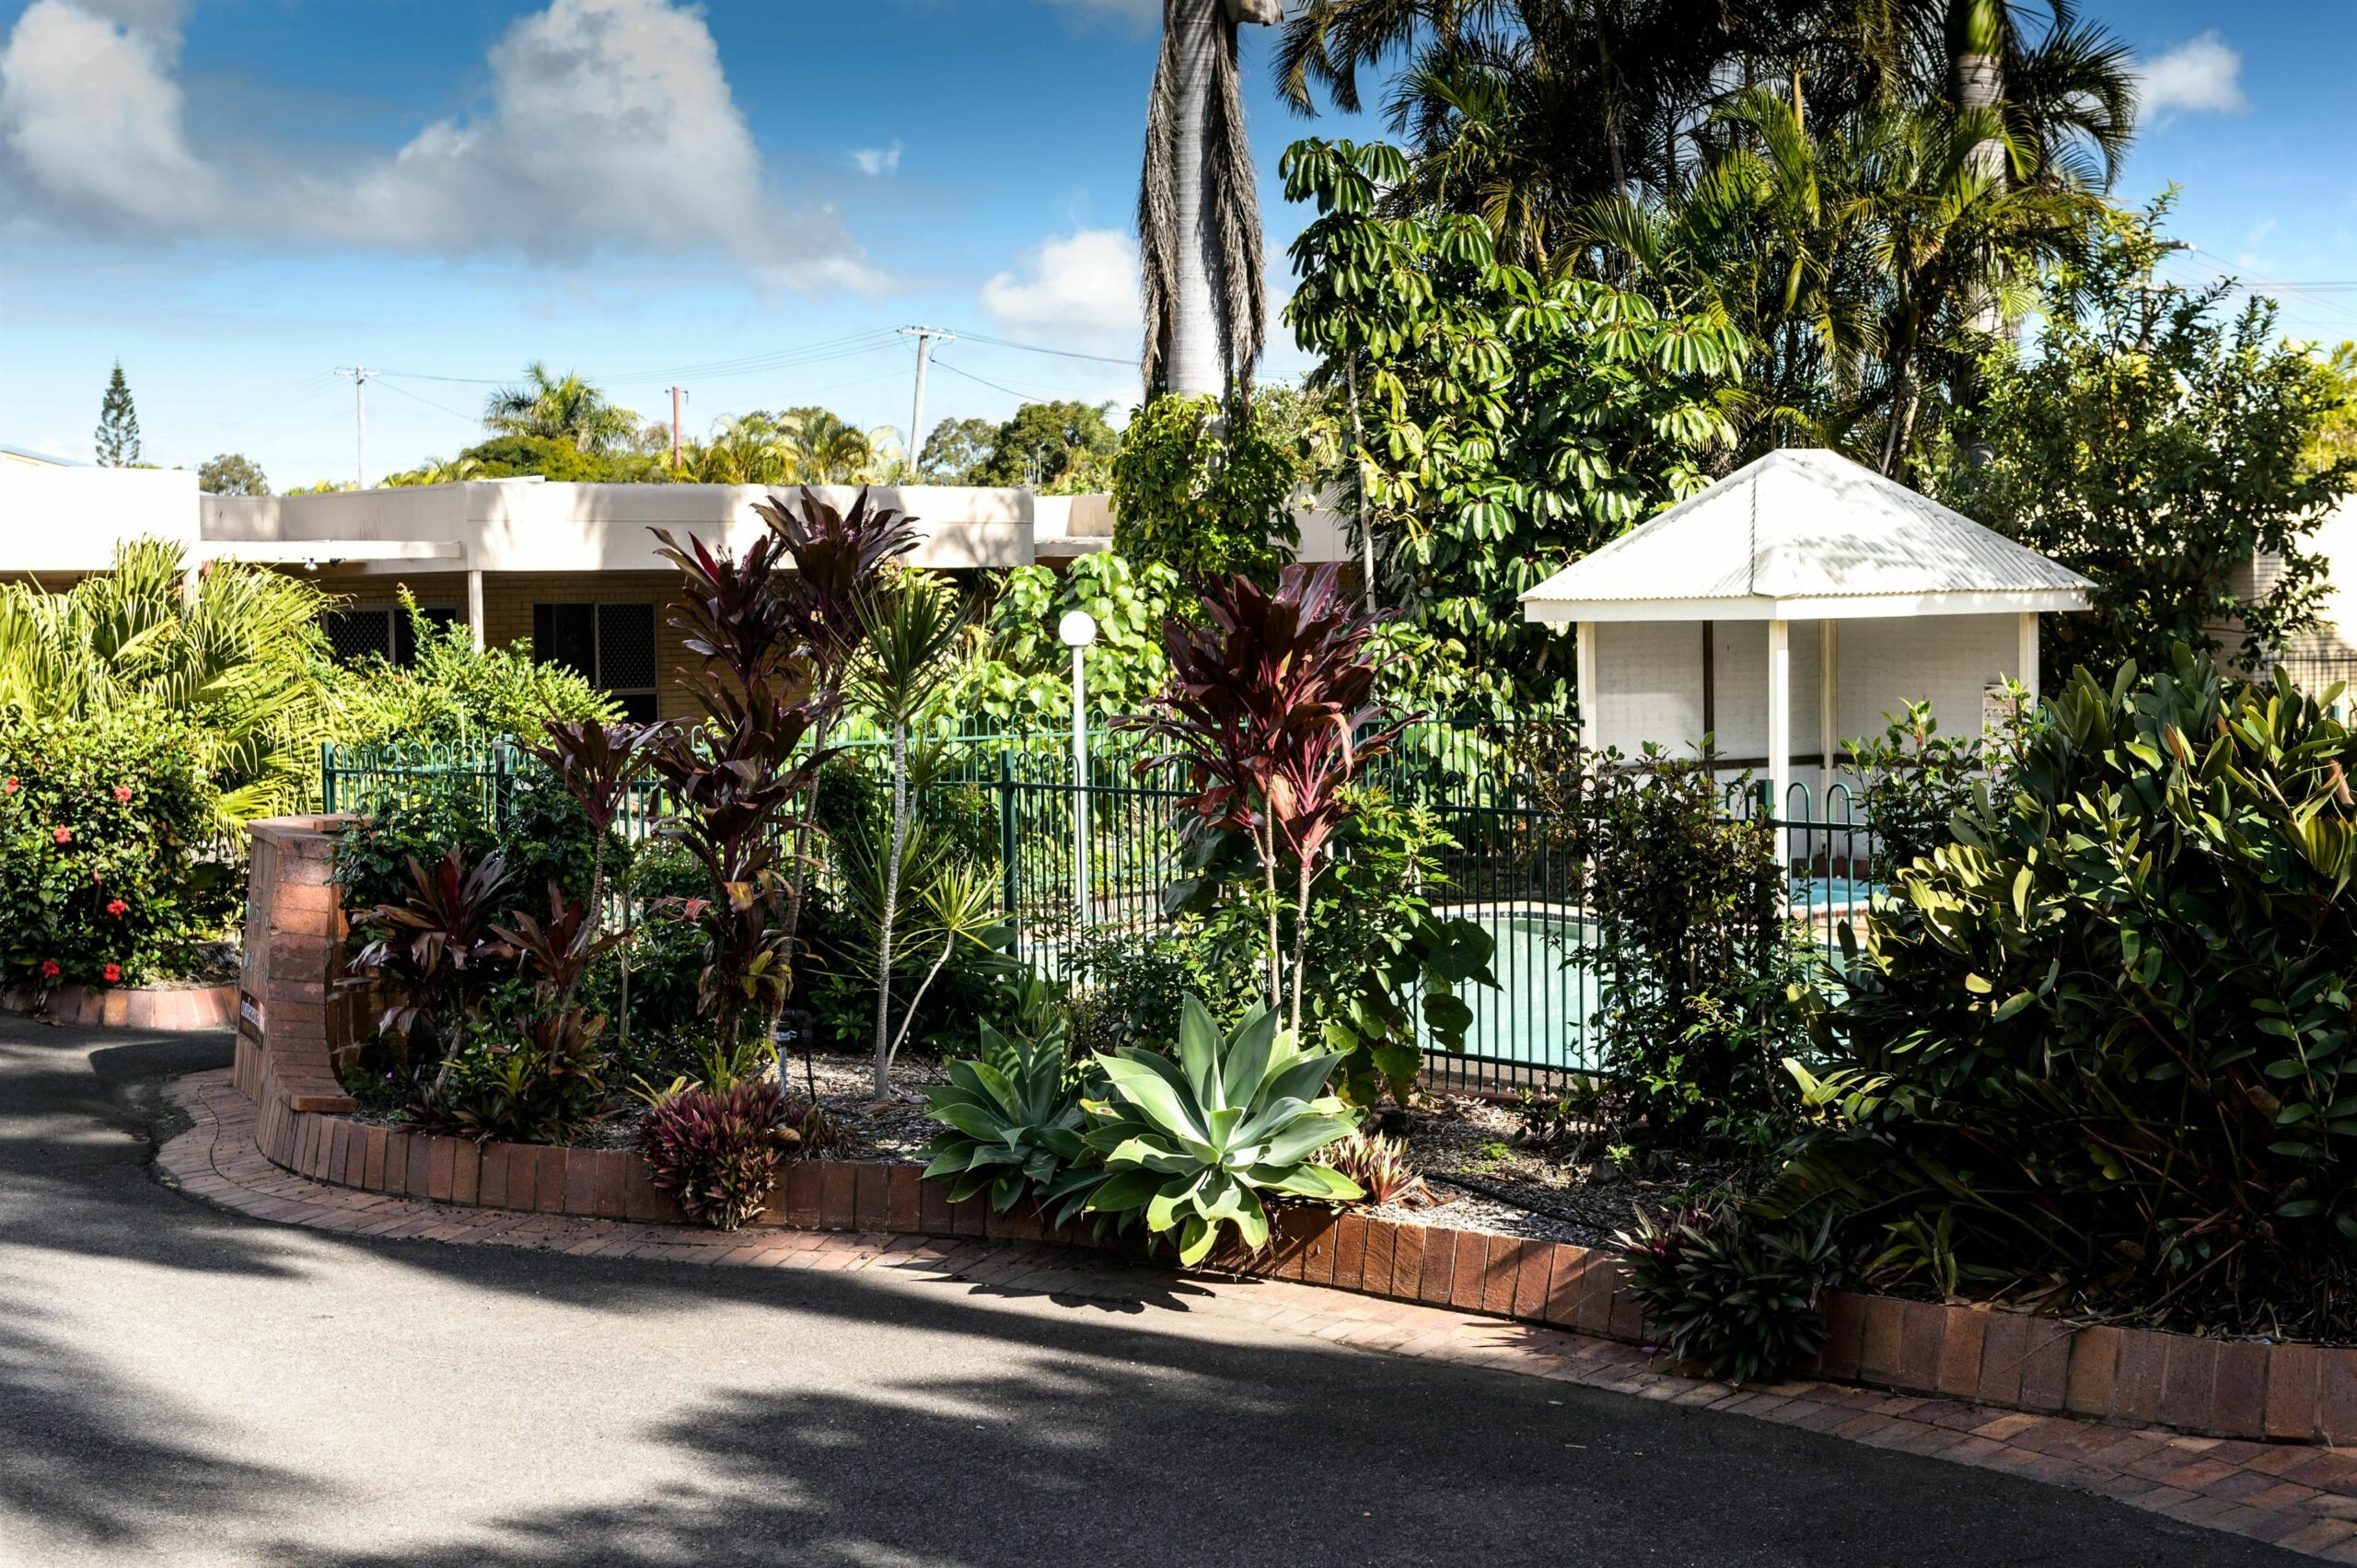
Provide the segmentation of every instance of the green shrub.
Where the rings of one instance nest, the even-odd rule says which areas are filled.
[[[1248,1248],[1266,1245],[1269,1225],[1263,1192],[1334,1202],[1363,1197],[1358,1184],[1311,1157],[1357,1127],[1361,1114],[1322,1091],[1338,1056],[1299,1051],[1270,1009],[1258,1007],[1232,1034],[1223,1034],[1200,1002],[1190,996],[1183,1009],[1177,1060],[1140,1049],[1095,1059],[1108,1084],[1102,1098],[1083,1099],[1091,1122],[1085,1143],[1103,1158],[1102,1168],[1070,1168],[1049,1191],[1050,1201],[1083,1195],[1089,1212],[1116,1215],[1142,1213],[1151,1235],[1177,1234],[1179,1260],[1191,1266],[1209,1253],[1223,1223],[1233,1224]]]
[[[1286,503],[1303,470],[1304,457],[1257,405],[1230,423],[1214,399],[1159,395],[1132,412],[1112,465],[1116,552],[1136,566],[1167,565],[1187,583],[1201,584],[1238,573],[1263,581],[1273,579],[1299,535]]]
[[[1829,1219],[1807,1229],[1760,1225],[1731,1204],[1693,1211],[1666,1223],[1640,1212],[1637,1234],[1619,1238],[1632,1264],[1628,1283],[1644,1309],[1648,1328],[1674,1355],[1704,1364],[1711,1376],[1737,1384],[1779,1378],[1788,1368],[1822,1350],[1829,1334],[1820,1297],[1835,1273],[1835,1244]]]
[[[496,1016],[473,1023],[461,1045],[449,1055],[445,1075],[422,1086],[414,1114],[420,1124],[476,1138],[523,1144],[564,1144],[598,1113],[606,1099],[606,1057],[598,1039],[602,1019],[579,1032],[534,1027],[535,1019]]]
[[[405,595],[415,641],[415,658],[404,667],[375,656],[346,670],[340,683],[350,741],[355,744],[448,745],[516,738],[537,742],[548,722],[589,719],[609,723],[620,715],[615,700],[580,675],[563,666],[535,662],[526,645],[476,650],[470,628],[426,620]]]
[[[2357,754],[2350,729],[2285,681],[2255,688],[2229,684],[2207,658],[2180,650],[2170,668],[2146,679],[2125,667],[2107,691],[2082,670],[2053,698],[2002,790],[1981,792],[1956,822],[1958,837],[1904,872],[1848,966],[1848,997],[1827,1021],[1836,1091],[1814,1096],[1829,1125],[1808,1137],[1762,1202],[1762,1213],[1793,1214],[1825,1202],[1885,1249],[1889,1272],[2062,1292],[2164,1319],[2346,1333],[2357,1327],[2356,1011],[2349,979],[2357,970],[2357,806],[2348,780]]]
[[[186,723],[153,706],[133,705],[90,718],[0,718],[0,905],[8,915],[0,943],[0,973],[7,984],[47,988],[64,982],[134,984],[184,970],[189,943],[218,934],[235,911],[238,867],[208,854],[216,796],[200,760],[200,743]]]
[[[1474,1016],[1458,989],[1496,983],[1489,969],[1494,938],[1472,920],[1434,915],[1433,898],[1446,887],[1443,857],[1457,847],[1424,807],[1397,803],[1381,789],[1352,785],[1341,792],[1346,810],[1310,886],[1306,937],[1302,944],[1304,1028],[1339,1053],[1338,1089],[1352,1103],[1374,1104],[1387,1089],[1404,1103],[1422,1064],[1417,1017],[1441,1049],[1460,1051]],[[1244,833],[1215,830],[1197,834],[1165,902],[1181,912],[1161,956],[1149,947],[1115,972],[1159,983],[1174,965],[1184,966],[1183,988],[1202,997],[1215,1018],[1237,1018],[1249,1006],[1267,947],[1267,906],[1259,885],[1262,873]],[[1159,995],[1144,995],[1155,1027],[1149,1044],[1175,1039]],[[1298,912],[1289,898],[1278,909],[1281,947],[1290,943]]]
[[[543,909],[551,881],[570,897],[586,897],[595,854],[590,824],[583,809],[538,761],[519,756],[507,782],[504,821],[494,829],[481,802],[479,780],[421,778],[413,786],[389,796],[338,838],[337,872],[347,909],[356,911],[402,900],[409,890],[408,862],[432,865],[456,845],[475,861],[497,850],[512,876],[516,908]],[[609,836],[609,865],[626,876],[631,849],[616,835]]]
[[[1062,574],[1037,565],[1009,570],[985,612],[977,656],[959,669],[948,702],[958,713],[984,714],[1008,731],[1060,733],[1070,726],[1071,654],[1056,636],[1061,617],[1075,609],[1087,611],[1098,624],[1098,637],[1086,655],[1086,694],[1093,715],[1136,714],[1169,673],[1159,633],[1178,593],[1178,577],[1170,567],[1152,562],[1133,567],[1117,552],[1081,555]]]
[[[1802,1020],[1788,1000],[1806,951],[1788,940],[1783,915],[1787,889],[1774,856],[1772,831],[1762,820],[1728,816],[1724,791],[1705,764],[1649,748],[1632,763],[1615,750],[1591,755],[1553,726],[1533,726],[1517,758],[1535,790],[1535,852],[1563,870],[1570,894],[1592,913],[1600,1006],[1590,1026],[1608,1089],[1596,1103],[1618,1142],[1661,1147],[1709,1145],[1730,1123],[1778,1107],[1786,1090],[1779,1063],[1799,1043]]]

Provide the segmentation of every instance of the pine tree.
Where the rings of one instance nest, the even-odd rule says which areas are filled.
[[[141,455],[139,425],[129,386],[118,359],[115,364],[102,401],[100,421],[95,432],[98,462],[100,466],[116,467],[138,466]]]

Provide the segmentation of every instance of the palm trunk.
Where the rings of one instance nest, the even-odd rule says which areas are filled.
[[[1212,149],[1209,127],[1215,54],[1225,22],[1219,0],[1170,0],[1166,15],[1176,71],[1172,190],[1175,238],[1171,344],[1167,368],[1168,389],[1174,396],[1225,396],[1216,303],[1221,261],[1209,201]]]
[[[2002,0],[1956,0],[1951,15],[1954,86],[1958,110],[1965,114],[1995,111],[2003,95]],[[1973,173],[2000,180],[2005,173],[2005,153],[1995,138],[1982,138],[1968,154],[1967,166]],[[2004,325],[1993,289],[1985,288],[1968,316],[1970,328],[1976,332],[1995,335]],[[1958,408],[1973,408],[1981,401],[1981,379],[1976,368],[1968,364],[1960,370],[1955,394]],[[1963,453],[1971,467],[1982,467],[1993,459],[1994,450],[1986,441],[1976,438],[1966,443]]]
[[[874,1090],[879,1100],[890,1093],[889,1074],[894,1047],[889,1027],[892,981],[893,942],[900,872],[907,829],[906,726],[896,719],[892,739],[893,808],[883,909],[878,939],[878,975],[874,1074]]]

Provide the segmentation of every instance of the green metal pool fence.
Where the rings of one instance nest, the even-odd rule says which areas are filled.
[[[1594,1023],[1602,1014],[1596,923],[1581,905],[1579,867],[1569,864],[1514,763],[1511,730],[1482,726],[1422,726],[1372,772],[1395,798],[1425,806],[1457,847],[1443,856],[1447,886],[1435,894],[1443,912],[1480,922],[1494,937],[1496,990],[1475,986],[1463,993],[1476,1017],[1462,1058],[1432,1058],[1449,1079],[1483,1090],[1545,1086],[1596,1066]],[[1072,735],[966,733],[936,738],[949,751],[941,790],[972,792],[962,815],[996,820],[995,872],[1018,957],[1056,978],[1071,978],[1081,937],[1108,932],[1144,936],[1163,925],[1162,891],[1178,875],[1189,794],[1175,765],[1144,765],[1155,747],[1132,732],[1100,730],[1088,735],[1086,789],[1075,791]],[[1864,909],[1877,889],[1874,840],[1860,802],[1837,783],[1821,800],[1798,784],[1771,816],[1764,786],[1728,786],[1727,811],[1769,821],[1789,875],[1789,915],[1830,952],[1841,925]],[[541,765],[522,748],[503,739],[482,744],[322,749],[322,796],[327,811],[366,813],[414,794],[448,796],[499,827],[515,780]],[[651,783],[634,788],[618,828],[632,842],[650,837],[669,807]],[[882,774],[889,765],[885,743],[860,738],[843,749],[858,765]]]

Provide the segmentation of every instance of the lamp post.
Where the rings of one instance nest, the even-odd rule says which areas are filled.
[[[1072,650],[1072,735],[1074,774],[1074,890],[1078,921],[1083,927],[1089,923],[1090,907],[1088,882],[1088,774],[1084,663],[1084,650],[1097,640],[1098,627],[1093,617],[1084,610],[1074,610],[1062,616],[1058,628],[1059,640]]]

